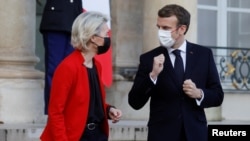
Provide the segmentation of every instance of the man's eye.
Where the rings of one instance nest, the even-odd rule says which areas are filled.
[[[163,30],[170,30],[170,28],[166,27],[162,27]]]

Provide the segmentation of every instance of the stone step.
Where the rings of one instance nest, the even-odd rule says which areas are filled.
[[[146,128],[147,121],[137,121],[123,120],[118,123],[114,124],[110,122],[110,137],[109,141],[146,141],[147,135],[147,126]],[[39,138],[43,130],[45,124],[0,124],[0,141],[40,141]],[[250,121],[211,121],[207,123],[209,124],[222,125],[224,124],[229,125],[250,125]]]

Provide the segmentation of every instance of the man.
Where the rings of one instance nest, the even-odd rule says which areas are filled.
[[[150,98],[150,114],[148,124],[148,141],[160,141],[164,140],[175,141],[207,141],[207,122],[204,110],[204,108],[220,106],[223,102],[224,94],[219,78],[216,66],[213,57],[212,50],[190,42],[185,39],[185,35],[188,30],[190,22],[190,15],[188,11],[179,5],[172,4],[165,6],[158,11],[157,25],[158,29],[158,35],[160,42],[160,46],[140,56],[140,64],[132,87],[129,93],[128,101],[131,107],[137,110],[143,107]],[[176,54],[180,53],[180,56]]]

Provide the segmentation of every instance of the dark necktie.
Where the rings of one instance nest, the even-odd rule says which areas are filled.
[[[180,54],[180,50],[177,49],[173,51],[173,52],[176,57],[174,65],[174,68],[176,75],[177,78],[179,83],[182,84],[183,84],[184,74],[184,67],[182,58]]]

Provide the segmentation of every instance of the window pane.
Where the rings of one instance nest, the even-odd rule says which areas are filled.
[[[198,4],[203,5],[216,6],[217,4],[217,0],[198,0]]]
[[[228,46],[237,47],[245,47],[249,48],[250,42],[250,30],[249,26],[250,20],[250,14],[248,13],[244,13],[228,12],[228,20],[227,33],[228,31],[227,38],[227,42]]]
[[[199,44],[211,46],[216,46],[217,44],[217,30],[216,26],[217,20],[217,13],[216,11],[206,10],[199,9],[198,12],[198,38],[197,36],[198,41],[197,41]]]
[[[241,8],[250,8],[250,0],[228,0],[228,7]]]

